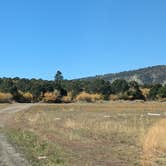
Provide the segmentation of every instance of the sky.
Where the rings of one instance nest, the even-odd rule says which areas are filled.
[[[0,77],[21,77],[32,78],[53,79],[57,70],[61,71],[66,79],[70,79],[116,72],[140,68],[157,65],[166,64],[166,0],[13,0],[0,0]]]

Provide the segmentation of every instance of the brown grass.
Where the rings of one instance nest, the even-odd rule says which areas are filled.
[[[53,103],[58,99],[59,95],[60,95],[58,91],[54,91],[56,92],[47,92],[45,93],[43,98],[43,102],[50,103],[52,103],[53,101]]]
[[[73,101],[73,97],[72,92],[70,92],[66,95],[68,96],[63,96],[62,98],[62,102],[65,103],[71,103]]]
[[[32,102],[33,98],[33,95],[31,93],[27,92],[28,93],[24,93],[23,96],[26,102]]]
[[[98,94],[90,94],[86,92],[84,92],[80,93],[76,98],[76,101],[92,102],[98,101],[103,99],[102,95]]]
[[[12,100],[12,95],[9,93],[1,93],[0,91],[0,103],[10,103]]]
[[[144,166],[148,166],[155,165],[155,161],[162,162],[162,161],[160,161],[160,158],[163,154],[165,158],[166,156],[166,128],[165,130],[166,123],[166,119],[163,119],[155,124],[150,128],[148,132],[145,136],[144,147],[143,145],[144,155],[144,159],[143,164]],[[166,165],[166,157],[163,161]],[[164,163],[160,163],[160,165],[162,164]]]
[[[65,154],[61,156],[67,165],[78,166],[89,166],[98,165],[105,166],[109,165],[118,166],[122,166],[145,165],[152,160],[154,164],[159,164],[164,166],[164,157],[153,152],[154,147],[164,155],[165,153],[165,129],[164,131],[165,122],[163,118],[165,119],[166,103],[148,102],[150,103],[132,102],[109,102],[111,103],[95,104],[71,104],[49,105],[43,104],[40,106],[36,106],[28,111],[15,114],[8,122],[8,128],[18,131],[17,134],[23,130],[25,135],[26,131],[33,133],[39,137],[38,142],[38,146],[45,140],[49,146],[50,151],[53,144],[61,148],[58,148]],[[47,156],[47,161],[51,163],[52,159],[49,156],[47,151],[41,151],[42,156]],[[147,112],[160,113],[160,117],[147,116]],[[38,152],[33,152],[34,158],[37,158]],[[40,165],[45,165],[44,161],[40,161]],[[23,140],[18,139],[17,145]],[[148,157],[150,157],[154,155],[153,159]],[[11,136],[14,138],[15,134]]]

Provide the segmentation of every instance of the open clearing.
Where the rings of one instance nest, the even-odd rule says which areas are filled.
[[[51,104],[42,104],[31,107],[27,112],[27,110],[10,114],[5,122],[6,126],[5,130],[3,129],[9,140],[16,149],[16,150],[25,155],[30,164],[36,166],[52,166],[56,165],[79,166],[122,166],[145,165],[143,166],[153,165],[166,166],[166,132],[164,127],[166,126],[166,103],[149,102],[145,103],[138,102],[110,102],[112,103],[98,104],[61,104],[57,105]]]

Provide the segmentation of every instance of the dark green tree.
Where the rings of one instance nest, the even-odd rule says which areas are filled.
[[[63,80],[64,79],[63,76],[62,72],[58,70],[55,76],[55,80],[56,84],[60,84]]]
[[[68,92],[72,92],[73,97],[74,97],[84,90],[84,81],[76,80],[71,80],[73,81],[68,81],[66,84],[66,88]]]
[[[111,94],[112,90],[111,92],[111,86],[109,81],[106,81],[102,79],[98,78],[95,79],[86,83],[85,86],[85,91],[89,92],[90,93],[98,93],[103,95],[104,97],[104,99],[108,99],[110,94]]]
[[[66,96],[67,94],[67,92],[64,86],[64,78],[62,72],[58,70],[55,76],[55,89],[57,89],[60,93],[61,96]]]
[[[140,100],[145,100],[145,98],[142,93],[142,92],[139,87],[139,85],[136,81],[132,81],[130,82],[129,83],[129,90],[127,92],[128,99],[133,100],[139,99]]]
[[[128,81],[126,81],[122,79],[118,79],[114,81],[111,85],[112,92],[116,94],[121,93],[123,93],[129,90],[129,86],[127,82]]]
[[[148,97],[149,99],[154,100],[158,98],[159,92],[162,93],[160,90],[161,90],[162,86],[161,84],[156,84],[155,86],[154,84],[150,90]]]
[[[14,86],[10,88],[9,92],[12,94],[13,98],[14,101],[22,103],[20,102],[24,102],[24,98],[23,97],[19,92],[19,91],[16,86]]]
[[[166,98],[166,85],[163,86],[163,88],[162,86],[158,92],[159,97],[164,98]]]

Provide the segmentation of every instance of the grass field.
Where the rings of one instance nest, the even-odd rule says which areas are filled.
[[[77,104],[55,105],[46,105],[34,106],[28,111],[21,112],[17,113],[10,118],[7,123],[7,134],[9,139],[18,150],[22,152],[29,161],[35,166],[52,166],[56,165],[79,166],[131,166],[138,165],[148,166],[153,165],[166,166],[166,131],[164,127],[166,126],[166,103],[158,103],[152,102],[146,103],[128,102],[111,102],[113,103],[97,104]],[[157,113],[161,116],[149,116],[148,113]]]

